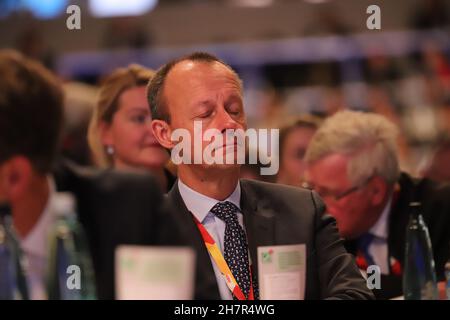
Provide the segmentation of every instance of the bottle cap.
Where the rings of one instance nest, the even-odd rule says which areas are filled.
[[[75,205],[76,201],[75,198],[72,193],[68,192],[57,192],[52,200],[53,202],[52,204],[57,216],[66,216],[74,213],[75,211]]]
[[[409,206],[412,207],[420,207],[421,205],[421,203],[416,201],[414,202],[410,202]]]

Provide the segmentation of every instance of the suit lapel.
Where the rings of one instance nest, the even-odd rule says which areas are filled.
[[[178,189],[178,183],[175,181],[173,188],[168,194],[168,200],[173,205],[177,226],[177,230],[183,230],[183,241],[187,241],[190,246],[194,248],[197,256],[196,277],[195,299],[220,299],[220,295],[213,267],[212,266],[209,254],[198,229],[191,214],[186,207]]]
[[[241,180],[241,199],[240,203],[244,219],[244,224],[247,235],[252,266],[252,271],[254,275],[258,276],[257,255],[257,247],[272,245],[276,244],[275,225],[275,212],[271,207],[269,202],[262,195],[258,195],[248,181]],[[188,239],[189,245],[196,249],[197,261],[196,299],[220,299],[220,296],[214,271],[211,262],[210,257],[191,214],[186,207],[178,189],[178,185],[175,181],[173,188],[168,194],[168,199],[174,208],[178,230],[183,230],[183,239]]]
[[[270,206],[264,197],[256,195],[250,183],[245,180],[241,180],[241,208],[244,218],[244,224],[247,235],[252,265],[252,272],[258,277],[258,269],[257,248],[260,246],[276,245],[275,232],[275,213]]]

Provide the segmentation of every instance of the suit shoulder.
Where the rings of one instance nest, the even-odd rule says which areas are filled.
[[[283,199],[291,201],[312,201],[312,192],[309,190],[304,188],[291,186],[259,181],[255,180],[241,179],[241,184],[242,188],[255,194],[260,197],[267,197],[271,198],[274,197]]]
[[[98,195],[120,195],[125,194],[136,197],[140,196],[149,198],[163,194],[155,177],[148,173],[136,173],[124,172],[117,170],[105,169],[101,169],[70,164],[63,167],[53,174],[58,191],[67,191],[79,194],[86,194],[92,192]]]

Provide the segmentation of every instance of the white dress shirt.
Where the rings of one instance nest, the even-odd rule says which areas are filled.
[[[391,211],[392,199],[392,195],[391,195],[380,217],[374,225],[370,228],[369,233],[375,236],[374,237],[368,249],[369,253],[373,258],[375,264],[379,266],[382,274],[389,274],[389,268],[388,245],[388,226],[389,218]]]
[[[48,241],[49,233],[54,221],[54,215],[52,202],[56,192],[54,183],[52,178],[48,176],[49,188],[50,188],[49,195],[46,205],[41,215],[36,223],[26,237],[20,240],[22,249],[24,253],[26,272],[30,299],[35,300],[43,300],[47,298],[45,279],[46,274],[48,251]]]
[[[217,244],[223,255],[224,244],[225,222],[215,216],[215,215],[209,211],[219,202],[229,201],[235,205],[240,209],[240,199],[241,191],[239,181],[237,184],[236,188],[228,198],[222,201],[211,198],[197,192],[187,186],[178,178],[178,186],[180,194],[188,210],[201,222]],[[222,274],[211,256],[210,256],[218,285],[220,295],[223,300],[232,300],[232,295],[224,279]],[[238,211],[237,215],[239,223],[244,230],[243,217],[242,213]]]

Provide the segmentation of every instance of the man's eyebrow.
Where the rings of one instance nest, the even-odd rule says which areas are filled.
[[[235,93],[231,93],[228,97],[227,99],[240,99],[242,98],[241,94]]]
[[[140,111],[150,112],[148,108],[149,107],[147,107],[143,105],[141,106],[135,106],[131,108],[128,109],[129,112]]]
[[[240,95],[236,94],[231,94],[230,97],[229,95],[225,101],[226,103],[235,102],[242,102],[242,97]]]
[[[208,98],[201,100],[194,102],[194,106],[214,106],[215,104],[215,100]],[[232,94],[230,94],[225,100],[225,102],[236,101],[242,101],[242,99],[241,95],[234,93]]]
[[[195,102],[194,106],[210,106],[214,105],[214,102],[213,101],[209,99],[204,99],[206,100],[201,100],[197,102]]]

